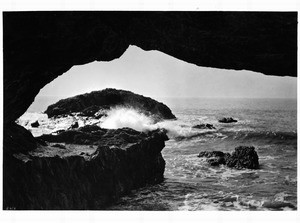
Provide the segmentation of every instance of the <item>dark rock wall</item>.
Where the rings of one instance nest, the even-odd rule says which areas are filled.
[[[245,69],[264,73],[268,75],[289,76],[297,76],[297,12],[155,12],[3,12],[4,76],[4,121],[7,123],[15,120],[24,113],[33,101],[39,90],[54,79],[68,70],[74,65],[83,64],[94,61],[109,61],[120,57],[130,45],[136,45],[145,50],[158,50],[185,61],[201,66],[241,70]]]

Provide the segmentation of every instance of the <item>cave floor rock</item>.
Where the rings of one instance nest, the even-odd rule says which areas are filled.
[[[140,132],[127,128],[112,130],[106,130],[91,126],[86,126],[75,131],[69,130],[57,135],[47,136],[49,141],[38,145],[36,149],[26,153],[16,153],[12,155],[6,154],[4,161],[4,209],[15,209],[19,210],[28,209],[38,209],[51,210],[55,209],[68,210],[92,210],[103,209],[108,205],[117,200],[121,196],[131,192],[131,190],[148,185],[162,182],[164,173],[165,163],[160,151],[166,146],[164,142],[168,139],[164,131],[160,130],[156,130],[146,133]],[[67,134],[69,140],[68,143],[62,142],[62,138],[61,134]],[[104,133],[95,137],[91,137],[92,132],[96,130]],[[44,141],[43,136],[37,140],[40,142]],[[86,137],[87,141],[82,140]]]

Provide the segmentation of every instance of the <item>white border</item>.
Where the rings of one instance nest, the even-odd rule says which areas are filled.
[[[207,222],[254,222],[300,222],[300,216],[299,211],[277,212],[224,212],[220,211],[216,212],[198,211],[193,212],[167,211],[158,212],[140,211],[43,211],[2,211],[2,151],[1,154],[1,169],[0,176],[1,180],[0,213],[0,222],[25,222],[29,221],[46,222],[119,222]],[[120,10],[175,11],[299,11],[300,0],[285,0],[281,1],[267,0],[183,0],[162,0],[158,1],[134,0],[126,0],[128,1],[116,0],[99,1],[93,0],[72,0],[35,0],[1,0],[0,5],[1,12],[4,11],[51,11],[55,10],[62,11],[93,11],[110,10],[115,11]],[[2,126],[3,114],[3,102],[2,87],[0,95],[1,105],[0,124]],[[0,20],[1,35],[0,38],[2,50],[3,49],[2,28],[2,14]],[[2,128],[0,129],[0,142],[3,146],[2,137]],[[3,75],[3,63],[0,63],[1,74]],[[3,79],[1,75],[0,84],[3,87]],[[299,178],[299,164],[298,166],[298,180]],[[3,62],[3,53],[0,58]],[[300,107],[298,102],[298,112]],[[299,160],[299,151],[298,153],[298,162]],[[298,184],[298,193],[299,191],[299,182]]]

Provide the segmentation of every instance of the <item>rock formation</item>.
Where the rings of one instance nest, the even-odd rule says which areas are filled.
[[[222,119],[218,120],[220,123],[233,123],[238,121],[236,120],[231,117],[223,117]]]
[[[4,190],[3,199],[4,209],[73,209],[102,209],[115,200],[134,189],[150,184],[162,182],[165,164],[161,151],[165,146],[164,142],[168,139],[164,131],[158,130],[146,133],[142,133],[128,128],[113,130],[108,130],[95,126],[87,126],[74,130],[68,130],[57,135],[45,135],[38,138],[47,141],[46,146],[38,145],[37,149],[26,154],[22,153],[17,153],[12,156],[4,156]]]
[[[217,129],[211,124],[200,124],[193,126],[193,128],[202,129]]]
[[[3,12],[4,95],[4,123],[13,122],[24,113],[33,101],[40,89],[75,65],[79,65],[95,61],[110,61],[120,57],[130,45],[135,45],[145,50],[158,50],[182,60],[200,66],[261,72],[268,75],[289,76],[297,76],[297,12]]]
[[[235,148],[235,150],[232,154],[228,153],[224,153],[220,151],[204,151],[199,153],[198,157],[206,157],[209,164],[213,166],[218,166],[222,164],[232,168],[240,169],[244,168],[253,169],[258,169],[259,167],[259,159],[254,147],[240,146]]]
[[[107,89],[100,91],[94,91],[90,93],[84,94],[69,98],[61,100],[54,104],[49,106],[45,112],[49,117],[61,115],[67,115],[74,112],[81,112],[85,115],[89,116],[93,116],[100,110],[109,109],[115,106],[124,106],[133,108],[138,110],[147,115],[151,115],[158,120],[167,119],[174,119],[176,118],[169,108],[167,106],[148,97],[145,97],[141,95],[135,94],[129,91],[120,90],[112,89]]]

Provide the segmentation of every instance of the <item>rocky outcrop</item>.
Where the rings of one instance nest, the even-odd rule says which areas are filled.
[[[235,148],[235,150],[232,154],[228,153],[224,153],[220,151],[204,151],[199,153],[198,157],[206,157],[209,164],[213,166],[218,166],[222,164],[232,168],[241,169],[245,168],[252,169],[258,169],[259,167],[259,159],[254,147],[240,146]]]
[[[252,169],[258,169],[259,167],[259,159],[254,147],[240,146],[236,148],[235,149],[235,150],[227,160],[226,158],[226,165],[229,167],[233,167],[239,169],[245,168]]]
[[[211,124],[200,124],[193,126],[193,128],[200,129],[217,129]]]
[[[155,119],[159,120],[164,119],[175,119],[175,116],[167,106],[148,97],[145,97],[141,95],[135,94],[129,91],[120,90],[114,89],[107,89],[100,91],[94,91],[90,93],[84,94],[69,98],[61,100],[54,104],[49,106],[45,112],[49,117],[69,114],[75,112],[82,112],[89,116],[93,116],[100,110],[110,109],[115,106],[121,106],[133,108],[138,110],[147,115],[151,116]]]
[[[9,123],[14,121],[23,114],[34,100],[40,89],[75,65],[79,65],[95,61],[110,61],[120,57],[130,45],[135,45],[145,50],[158,50],[174,57],[200,66],[261,72],[268,75],[289,76],[297,77],[297,12],[130,12],[3,12],[3,18],[4,104],[4,123]]]
[[[6,153],[10,154],[17,153],[21,153],[19,152],[25,153],[32,150],[36,149],[37,145],[37,143],[35,139],[32,134],[28,130],[21,126],[16,124],[17,123],[11,123],[13,124],[6,125],[4,130],[3,139],[3,152]]]
[[[74,131],[68,130],[55,136],[43,136],[38,139],[48,141],[46,146],[39,145],[37,149],[26,154],[20,153],[4,157],[3,201],[4,209],[74,209],[102,209],[115,200],[134,189],[150,184],[162,182],[165,164],[161,151],[168,136],[162,131],[158,130],[146,133],[142,133],[128,128],[113,130],[105,130],[95,126],[85,126]]]
[[[233,123],[238,121],[236,120],[231,117],[222,117],[224,118],[217,120],[221,123]]]

